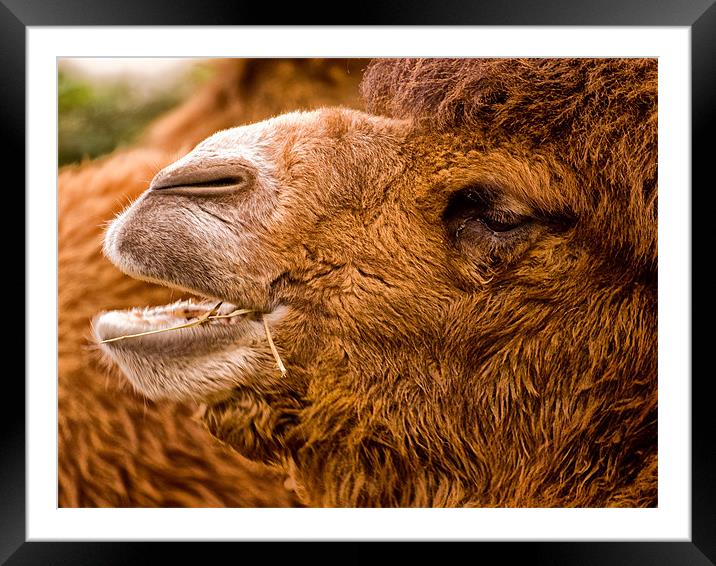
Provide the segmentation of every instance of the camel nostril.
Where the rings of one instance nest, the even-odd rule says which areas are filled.
[[[190,182],[179,182],[177,181],[153,185],[149,188],[153,190],[163,190],[182,187],[188,189],[204,187],[224,187],[236,185],[244,181],[242,177],[223,177],[213,180]]]
[[[200,169],[192,168],[173,169],[161,171],[152,181],[149,188],[153,192],[163,194],[180,194],[188,196],[211,196],[222,195],[250,188],[253,184],[254,177],[251,171],[244,167],[238,168],[234,166],[214,166]]]

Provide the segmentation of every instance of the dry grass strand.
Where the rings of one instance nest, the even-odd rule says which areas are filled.
[[[217,315],[216,312],[224,302],[219,302],[217,305],[191,322],[171,327],[153,330],[140,333],[120,336],[98,342],[101,344],[132,338],[172,331],[185,328],[201,325],[211,320],[229,318],[253,312],[251,309],[237,309],[230,313],[225,315]]]

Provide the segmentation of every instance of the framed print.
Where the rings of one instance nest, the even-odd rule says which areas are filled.
[[[705,174],[705,134],[711,123],[716,8],[708,4],[651,8],[632,3],[511,8],[437,5],[369,7],[356,25],[307,25],[231,14],[184,5],[47,6],[10,1],[1,6],[3,57],[10,79],[3,88],[9,166],[26,158],[26,409],[5,414],[0,558],[10,563],[123,563],[164,550],[145,541],[343,541],[360,560],[381,551],[380,541],[480,542],[487,552],[545,563],[714,563],[716,527],[707,379],[691,369],[691,243],[691,194]],[[90,73],[113,67],[125,82],[90,82]],[[282,546],[290,558],[308,546]],[[184,556],[202,548],[182,546]]]

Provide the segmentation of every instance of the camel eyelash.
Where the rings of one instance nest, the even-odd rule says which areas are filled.
[[[481,223],[489,230],[496,234],[502,234],[512,232],[522,226],[531,222],[532,218],[500,210],[491,210],[482,214],[472,219]]]

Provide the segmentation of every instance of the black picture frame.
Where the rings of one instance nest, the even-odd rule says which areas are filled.
[[[351,14],[351,25],[494,25],[685,26],[691,29],[692,85],[692,185],[706,189],[706,164],[711,152],[707,137],[713,129],[716,92],[716,5],[713,0],[578,0],[518,1],[490,0],[467,4],[455,0],[405,1],[361,3],[361,9]],[[4,75],[0,83],[0,122],[4,132],[3,171],[16,170],[25,158],[25,35],[27,26],[142,25],[248,25],[315,24],[342,25],[344,11],[298,4],[277,9],[264,3],[225,3],[189,0],[118,1],[66,0],[62,2],[34,0],[0,0],[0,58]],[[692,534],[690,542],[528,542],[462,543],[481,546],[448,548],[443,545],[400,545],[401,563],[416,557],[445,560],[453,551],[469,558],[510,563],[651,565],[656,564],[716,564],[716,449],[711,433],[715,426],[710,372],[693,372],[691,377],[692,403]],[[0,415],[0,564],[123,564],[153,560],[208,559],[206,544],[167,544],[127,542],[26,542],[25,435],[24,382],[7,370],[3,383],[4,408]],[[331,552],[308,543],[255,544],[249,549],[226,548],[239,561],[241,555],[270,557],[271,561],[327,558],[332,562],[361,562],[385,552],[385,543],[349,542]],[[693,253],[712,238],[693,229],[705,225],[692,222]],[[24,187],[24,167],[19,178]],[[699,268],[692,269],[692,283]]]

